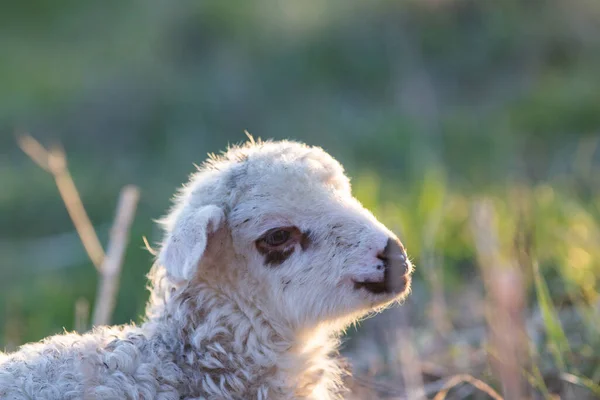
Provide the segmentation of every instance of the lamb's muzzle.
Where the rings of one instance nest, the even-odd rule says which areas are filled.
[[[389,238],[383,254],[385,269],[385,287],[388,292],[396,294],[405,291],[409,283],[412,267],[402,243],[396,238]]]
[[[389,238],[383,251],[378,254],[377,258],[383,262],[375,267],[379,270],[384,269],[383,277],[378,279],[361,281],[362,280],[355,281],[354,285],[355,289],[365,289],[374,294],[384,294],[393,295],[402,293],[410,286],[410,274],[412,271],[412,266],[409,260],[403,245],[396,237]]]

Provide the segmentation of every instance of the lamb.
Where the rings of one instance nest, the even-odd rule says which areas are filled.
[[[341,165],[322,149],[290,141],[250,141],[244,145],[230,147],[223,155],[210,157],[175,197],[173,208],[161,222],[165,232],[156,261],[149,275],[151,293],[145,322],[138,326],[96,327],[91,333],[55,335],[39,343],[24,345],[16,354],[0,354],[0,399],[338,399],[345,393],[341,378],[345,372],[337,352],[340,332],[354,321],[404,298],[410,289],[412,266],[400,241],[352,196],[350,183]]]

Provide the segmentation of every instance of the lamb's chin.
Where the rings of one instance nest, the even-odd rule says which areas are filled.
[[[371,304],[370,302],[372,311],[376,313],[382,311],[387,308],[395,304],[401,303],[407,298],[411,291],[410,286],[410,280],[407,288],[403,291],[398,293],[378,295],[370,295]]]

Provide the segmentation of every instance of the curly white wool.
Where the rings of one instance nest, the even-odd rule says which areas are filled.
[[[394,236],[351,196],[349,181],[339,163],[321,149],[287,141],[252,143],[230,148],[224,155],[210,158],[176,197],[174,208],[162,222],[166,233],[157,262],[150,273],[150,296],[146,321],[140,326],[99,327],[84,335],[70,333],[51,337],[39,343],[25,345],[15,354],[0,354],[0,399],[331,399],[342,397],[342,369],[337,356],[338,334],[345,326],[374,309],[380,309],[402,297],[410,288],[407,280],[403,291],[384,295],[356,288],[358,284],[383,279],[379,260],[389,238]],[[284,252],[259,253],[257,243],[268,229],[291,226],[299,236]],[[407,277],[412,268],[406,260]]]

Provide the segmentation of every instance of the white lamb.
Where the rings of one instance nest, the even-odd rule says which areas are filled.
[[[224,155],[210,158],[176,197],[174,207],[163,222],[166,234],[156,263],[151,272],[151,297],[147,310],[147,320],[140,326],[100,327],[85,335],[69,334],[53,336],[39,343],[25,345],[15,354],[0,354],[0,399],[334,399],[343,396],[343,370],[337,356],[338,334],[349,324],[402,298],[409,290],[412,267],[399,240],[351,195],[350,185],[341,165],[322,149],[288,141],[251,143],[229,149]]]

